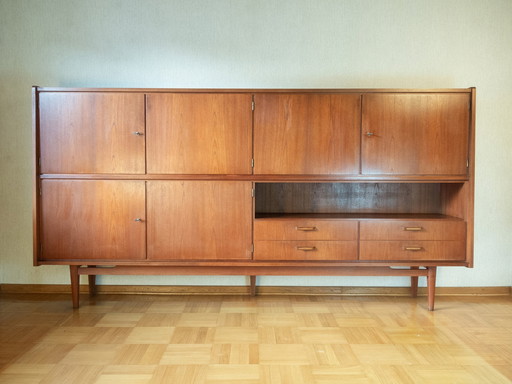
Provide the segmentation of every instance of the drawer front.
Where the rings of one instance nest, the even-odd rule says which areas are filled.
[[[263,220],[259,219],[254,222],[254,237],[255,241],[264,240],[357,240],[358,236],[358,225],[357,221],[343,220],[299,220],[295,219],[291,220]]]
[[[295,261],[326,260],[357,260],[357,241],[255,241],[254,259],[257,260]]]
[[[465,260],[465,241],[360,241],[360,255],[359,260],[371,260],[375,261],[379,260],[386,261],[391,260],[395,261],[414,260]]]
[[[466,223],[463,221],[434,221],[420,220],[414,221],[392,220],[370,220],[366,221],[362,220],[360,226],[360,239],[363,240],[457,240],[464,241],[466,234]]]

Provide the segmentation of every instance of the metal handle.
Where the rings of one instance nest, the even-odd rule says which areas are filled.
[[[366,132],[366,136],[369,137],[373,136],[376,134],[373,132]]]
[[[138,222],[142,222],[143,220],[140,218],[135,218],[134,221]]]
[[[143,134],[143,132],[137,131],[136,131],[132,133],[135,135],[140,136],[144,135]]]
[[[403,230],[406,231],[422,231],[423,229],[423,227],[403,227]]]
[[[304,251],[315,251],[318,249],[315,247],[299,246],[297,246],[297,250]]]
[[[317,227],[311,226],[313,227],[296,227],[295,229],[299,231],[317,231]]]
[[[404,250],[409,251],[419,251],[423,250],[423,247],[404,247]]]

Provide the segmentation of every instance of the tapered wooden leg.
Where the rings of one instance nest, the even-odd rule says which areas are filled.
[[[436,277],[437,267],[433,266],[435,267],[429,267],[427,268],[428,272],[427,277],[428,300],[428,310],[433,312],[434,308],[435,296],[435,291]]]
[[[88,275],[89,294],[91,295],[95,295],[96,293],[96,275]],[[97,266],[88,266],[88,268],[94,268]]]
[[[79,266],[75,265],[70,265],[71,290],[72,294],[72,300],[73,308],[79,308],[79,277],[78,270]]]
[[[411,276],[411,295],[414,299],[415,298],[417,297],[418,289],[418,276]],[[411,270],[417,270],[420,268],[418,267],[411,267]]]
[[[250,292],[251,296],[256,296],[256,276],[250,276]]]

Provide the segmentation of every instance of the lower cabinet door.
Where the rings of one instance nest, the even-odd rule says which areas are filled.
[[[357,241],[255,241],[255,260],[296,261],[344,260],[357,260]]]
[[[154,260],[246,260],[252,258],[252,183],[241,181],[199,181],[147,181],[147,212],[148,260]]]
[[[465,260],[465,241],[360,241],[360,260],[385,261],[427,260]]]
[[[146,258],[145,195],[145,181],[95,180],[47,180],[41,182],[41,248],[39,254],[39,260],[104,260],[140,260]]]

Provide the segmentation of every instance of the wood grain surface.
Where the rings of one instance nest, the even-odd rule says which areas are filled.
[[[191,94],[170,93],[166,94],[147,94],[147,173],[162,174],[252,174],[252,111],[251,107],[252,99],[250,94]]]
[[[359,136],[360,114],[360,95],[292,94],[256,94],[255,98],[254,125],[254,142],[255,174],[359,174]]]
[[[148,235],[148,260],[205,260],[248,259],[252,258],[252,201],[251,192],[252,186],[251,182],[228,181],[147,181]]]
[[[43,180],[42,185],[41,260],[145,260],[146,248],[145,207],[145,185],[144,181]]]
[[[362,174],[452,174],[457,175],[468,174],[467,166],[469,146],[469,119],[470,97],[466,94],[368,94],[363,96],[362,139]]]
[[[145,147],[144,94],[117,93],[43,93],[39,95],[39,114],[41,173],[85,174],[92,173],[141,174],[145,173]]]
[[[382,384],[481,383],[506,384],[512,381],[512,330],[510,326],[512,302],[510,297],[439,297],[437,312],[424,311],[424,299],[371,296],[348,297],[287,295],[254,297],[235,295],[220,296],[106,295],[100,304],[95,297],[83,296],[83,305],[79,311],[71,310],[67,295],[9,295],[0,292],[1,309],[0,324],[0,382],[53,384],[68,383],[98,384],[125,383],[149,384],[164,383],[212,384],[225,383],[276,384],[281,383],[306,384],[363,383]]]

